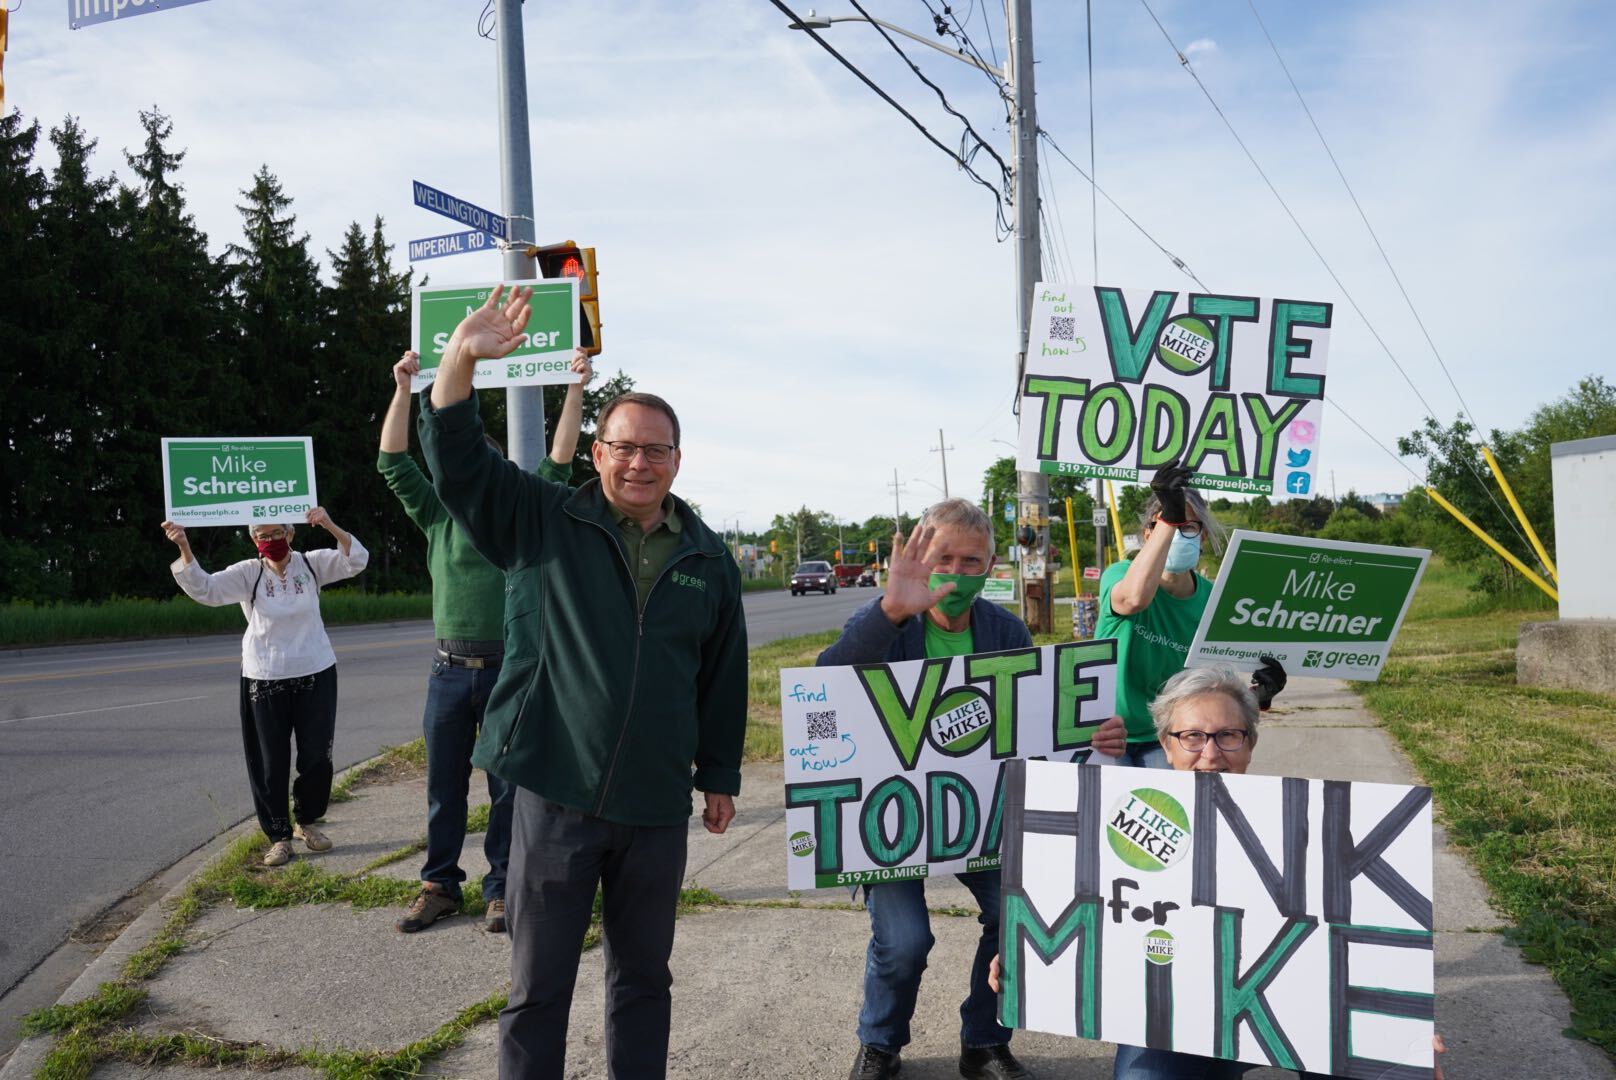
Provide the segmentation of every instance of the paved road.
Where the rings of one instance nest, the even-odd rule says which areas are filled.
[[[0,652],[0,913],[0,996],[68,937],[70,930],[252,811],[242,760],[238,720],[239,636],[208,637]],[[334,755],[339,769],[418,735],[432,627],[427,621],[332,629],[331,634],[340,663],[340,709]],[[833,596],[751,593],[745,599],[751,642],[840,626],[856,605],[876,595],[873,590],[843,590]]]

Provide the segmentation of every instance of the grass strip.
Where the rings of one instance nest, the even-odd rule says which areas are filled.
[[[170,636],[190,636],[242,632],[245,620],[237,607],[203,607],[183,595],[164,599],[116,598],[93,604],[36,604],[17,600],[0,605],[0,646],[38,646],[72,641],[135,639]],[[365,593],[349,588],[336,587],[321,590],[321,616],[327,626],[422,619],[431,619],[431,594]]]
[[[1505,933],[1530,961],[1545,965],[1570,1000],[1573,1020],[1566,1034],[1589,1040],[1616,1057],[1616,724],[1616,702],[1606,695],[1518,686],[1513,652],[1520,623],[1554,616],[1536,605],[1510,608],[1469,591],[1464,573],[1433,559],[1380,680],[1354,685],[1432,788],[1453,842],[1466,852],[1499,907],[1516,925]]]
[[[751,648],[749,660],[747,725],[743,757],[745,762],[781,760],[783,754],[780,709],[780,672],[782,668],[813,667],[820,652],[839,637],[839,629],[781,639]]]
[[[423,736],[405,744],[383,748],[378,755],[346,771],[341,779],[333,787],[329,800],[333,804],[351,802],[359,789],[368,784],[425,775],[426,765],[426,750]]]

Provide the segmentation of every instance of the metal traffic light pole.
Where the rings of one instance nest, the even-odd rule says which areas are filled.
[[[535,259],[526,252],[535,242],[534,203],[521,0],[496,0],[496,38],[500,111],[500,152],[503,205],[509,224],[508,246],[503,255],[503,273],[506,281],[532,279],[537,276]],[[547,450],[542,386],[520,386],[506,389],[508,458],[526,471],[535,468]]]
[[[1038,136],[1034,97],[1034,59],[1030,0],[1010,0],[1007,6],[1008,55],[1006,61],[1014,105],[1011,121],[1012,151],[1014,155],[1014,198],[1017,280],[1018,342],[1016,377],[1019,382],[1025,370],[1033,292],[1040,274],[1041,261],[1036,141]],[[1037,533],[1033,550],[1048,558],[1048,478],[1040,472],[1018,471],[1018,524],[1031,526]],[[1051,585],[1046,579],[1023,578],[1022,617],[1034,632],[1051,630]],[[1022,559],[1023,574],[1029,561]]]

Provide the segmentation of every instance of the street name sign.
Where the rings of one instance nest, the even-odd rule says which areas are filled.
[[[200,3],[204,0],[68,0],[68,16],[70,29],[77,29],[143,14]]]
[[[1290,675],[1370,681],[1377,680],[1429,558],[1428,550],[1239,531],[1234,533],[1187,657],[1188,666],[1228,665],[1256,668],[1262,655],[1275,656]]]
[[[479,230],[468,230],[409,241],[409,261],[414,262],[466,253],[497,250],[489,234]]]
[[[508,221],[504,216],[448,194],[418,181],[413,181],[414,203],[419,206],[501,239],[509,239]]]
[[[183,526],[217,526],[304,522],[307,511],[318,504],[311,437],[223,438],[161,438],[165,515],[168,520]]]
[[[1433,1074],[1434,996],[1432,811],[1429,787],[1014,759],[1006,763],[1003,804],[1000,1021],[1006,1026],[1340,1077],[1430,1078]]]
[[[507,282],[508,287],[532,287],[531,312],[524,336],[527,340],[510,355],[500,360],[481,360],[476,366],[473,383],[476,388],[571,383],[579,380],[570,370],[573,351],[579,339],[578,280],[572,278]],[[412,381],[412,392],[429,388],[436,377],[444,350],[456,326],[470,313],[482,305],[498,283],[481,283],[468,285],[415,287],[412,294],[412,347],[420,357],[421,372]]]

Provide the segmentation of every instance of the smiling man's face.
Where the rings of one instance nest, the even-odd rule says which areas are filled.
[[[604,429],[598,432],[592,450],[592,460],[600,476],[603,492],[612,505],[622,512],[638,519],[654,513],[670,490],[679,468],[682,453],[676,447],[667,460],[660,464],[652,464],[641,451],[627,461],[619,461],[608,451],[607,442],[628,442],[642,445],[653,444],[673,445],[676,440],[671,419],[659,409],[628,402],[612,410]]]

